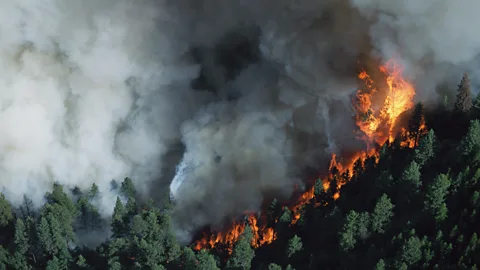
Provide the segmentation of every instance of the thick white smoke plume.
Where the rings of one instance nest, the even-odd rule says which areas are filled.
[[[24,193],[39,205],[54,181],[70,188],[88,189],[95,181],[103,194],[100,208],[106,216],[112,211],[116,194],[110,191],[110,180],[131,176],[141,195],[154,196],[171,188],[175,204],[173,220],[181,240],[190,241],[191,232],[205,225],[217,225],[248,210],[257,211],[265,197],[290,197],[295,184],[300,184],[306,167],[322,167],[332,151],[351,150],[362,146],[354,139],[350,96],[356,89],[356,66],[360,55],[400,56],[423,99],[433,94],[437,85],[446,82],[458,83],[460,72],[473,70],[480,50],[480,39],[475,31],[479,2],[472,0],[442,0],[429,5],[419,1],[332,0],[274,1],[195,0],[160,1],[94,0],[79,1],[67,0],[21,1],[0,1],[0,186],[9,200],[18,206]],[[447,70],[454,81],[444,81]]]
[[[169,30],[175,27],[175,18],[160,5],[150,1],[70,1],[2,1],[0,5],[0,63],[2,71],[0,78],[1,89],[0,128],[0,183],[6,196],[15,204],[20,204],[25,193],[36,203],[40,203],[45,192],[57,181],[67,188],[79,187],[83,189],[89,188],[95,182],[100,186],[103,202],[101,209],[107,213],[112,210],[114,197],[109,191],[109,182],[114,179],[120,180],[129,175],[134,178],[139,189],[144,189],[149,182],[159,177],[162,155],[168,151],[168,147],[180,137],[179,126],[182,121],[189,118],[197,98],[188,88],[188,79],[196,76],[199,70],[195,65],[179,62],[179,56],[189,47]]]

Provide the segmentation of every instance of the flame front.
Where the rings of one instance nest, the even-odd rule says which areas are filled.
[[[360,132],[360,137],[367,145],[367,149],[358,153],[347,159],[338,159],[336,154],[332,154],[329,170],[330,174],[322,180],[324,190],[329,191],[333,170],[337,171],[337,175],[345,175],[341,180],[337,179],[337,191],[332,195],[336,201],[340,196],[340,188],[351,178],[356,161],[363,166],[364,161],[369,157],[373,156],[378,163],[378,149],[387,142],[391,143],[397,135],[395,129],[399,116],[414,107],[415,88],[402,77],[402,68],[392,59],[378,69],[379,73],[383,75],[383,85],[376,82],[366,70],[362,70],[358,75],[364,86],[356,92],[354,107],[356,111],[355,120]],[[231,253],[234,245],[245,229],[245,223],[240,224],[234,223],[229,231],[223,233],[219,233],[204,237],[196,242],[195,249],[213,248],[222,245]],[[255,248],[273,242],[276,238],[276,234],[273,228],[258,225],[259,221],[255,215],[249,215],[247,222],[252,229],[253,237],[251,245]],[[295,204],[289,207],[292,212],[292,225],[297,223],[301,216],[301,209],[315,197],[314,187],[310,187],[307,191],[300,195]],[[417,140],[413,140],[404,126],[400,130],[403,140],[400,146],[414,148]],[[417,137],[426,131],[425,121],[422,117]],[[317,203],[315,207],[322,206]]]
[[[224,233],[220,232],[210,235],[204,235],[204,237],[196,242],[194,248],[196,250],[211,248],[213,248],[221,245],[223,247],[227,250],[230,255],[232,253],[234,244],[237,242],[244,231],[246,226],[245,222],[240,223],[234,222],[229,230]],[[265,244],[269,244],[276,240],[276,234],[273,228],[269,228],[265,226],[259,226],[257,217],[253,214],[248,216],[248,224],[252,230],[253,236],[251,243],[251,247],[257,248]]]

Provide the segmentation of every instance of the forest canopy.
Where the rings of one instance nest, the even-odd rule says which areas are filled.
[[[45,195],[45,203],[39,211],[34,211],[30,200],[26,196],[21,208],[13,208],[2,193],[0,197],[0,269],[264,269],[269,270],[294,269],[476,269],[480,264],[480,219],[478,215],[480,208],[480,96],[473,100],[467,74],[459,85],[457,99],[452,105],[426,109],[418,103],[413,111],[422,114],[418,119],[425,119],[428,131],[417,138],[414,148],[403,145],[400,137],[382,147],[378,159],[370,158],[359,161],[348,182],[341,186],[341,195],[336,197],[337,190],[333,188],[325,190],[321,178],[315,184],[313,198],[303,205],[297,222],[293,222],[292,210],[275,200],[266,208],[269,223],[274,228],[276,239],[270,243],[259,246],[252,245],[253,230],[248,223],[232,249],[218,245],[210,249],[196,249],[194,244],[182,247],[175,238],[170,217],[171,203],[167,193],[161,207],[152,201],[138,200],[133,181],[128,177],[116,187],[119,193],[111,220],[102,219],[94,203],[101,195],[95,183],[88,192],[75,191],[72,198],[60,184],[54,184],[50,192]],[[104,242],[94,246],[89,246],[86,236],[94,232],[105,235],[110,235]],[[331,188],[344,177],[333,167],[329,178]],[[412,124],[409,131],[418,130],[418,125]]]

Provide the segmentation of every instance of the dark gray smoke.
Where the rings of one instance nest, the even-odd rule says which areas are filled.
[[[332,153],[361,148],[362,144],[354,138],[350,97],[355,90],[358,60],[379,56],[384,60],[396,55],[405,65],[407,74],[418,85],[420,99],[433,99],[439,84],[457,82],[462,71],[475,71],[480,41],[473,31],[478,16],[467,17],[480,6],[474,1],[443,0],[431,6],[411,1],[403,2],[363,0],[270,1],[196,0],[159,1],[95,0],[79,1],[67,0],[39,1],[1,3],[0,44],[1,85],[0,124],[0,183],[6,196],[16,205],[25,193],[40,205],[44,192],[56,181],[70,188],[77,186],[84,190],[96,181],[103,195],[99,206],[105,216],[110,214],[117,194],[110,191],[110,181],[128,176],[133,178],[140,193],[154,197],[170,189],[175,202],[173,219],[181,240],[189,241],[192,231],[206,225],[217,225],[248,210],[257,211],[265,196],[290,197],[294,184],[302,184],[304,168],[323,168]]]

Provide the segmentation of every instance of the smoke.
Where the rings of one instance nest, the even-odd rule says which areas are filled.
[[[180,123],[191,116],[196,105],[204,98],[189,90],[188,80],[197,77],[198,67],[180,59],[188,48],[188,44],[182,40],[181,33],[173,33],[172,29],[177,24],[173,12],[168,12],[166,7],[153,1],[81,1],[39,1],[2,2],[0,29],[0,63],[2,70],[0,77],[0,180],[2,191],[13,204],[19,205],[25,193],[39,206],[42,202],[44,193],[50,189],[53,182],[58,182],[69,188],[77,187],[87,190],[95,181],[103,194],[100,208],[105,216],[113,209],[115,194],[110,191],[109,182],[114,179],[121,180],[127,176],[133,177],[140,191],[145,192],[152,181],[160,179],[162,157],[180,136]]]
[[[417,81],[419,88],[423,90],[419,92],[423,100],[430,99],[432,92],[427,90],[433,89],[441,83],[447,83],[453,88],[459,83],[462,72],[470,72],[473,80],[473,84],[478,86],[480,82],[479,69],[480,37],[477,33],[476,26],[480,21],[475,11],[480,7],[480,2],[473,0],[455,1],[451,0],[429,1],[417,1],[411,0],[398,2],[392,1],[370,0],[350,0],[353,6],[358,9],[360,13],[370,20],[371,25],[369,33],[377,53],[386,58],[400,55],[407,67],[406,72]]]
[[[88,189],[95,181],[102,195],[98,206],[105,217],[111,213],[117,194],[110,189],[110,181],[130,176],[142,195],[155,197],[170,189],[174,200],[173,221],[180,239],[188,243],[193,232],[205,225],[221,226],[223,222],[248,211],[258,211],[263,200],[270,197],[289,198],[295,185],[302,186],[306,168],[323,169],[332,152],[340,153],[361,148],[362,144],[354,138],[350,97],[356,88],[357,61],[360,55],[388,57],[400,55],[408,73],[419,86],[420,97],[428,98],[439,83],[459,81],[456,73],[474,69],[480,46],[480,41],[473,31],[474,12],[479,5],[473,1],[441,1],[432,6],[410,1],[395,4],[391,1],[358,0],[346,1],[277,1],[191,0],[163,1],[91,0],[83,1],[63,0],[2,2],[0,12],[0,96],[0,187],[10,201],[18,206],[24,193],[39,206],[54,181],[68,188]],[[447,70],[453,81],[444,75]]]

